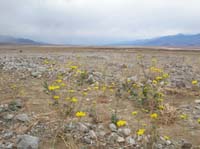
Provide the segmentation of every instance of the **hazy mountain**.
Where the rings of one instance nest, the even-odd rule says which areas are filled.
[[[29,45],[40,45],[45,43],[35,41],[30,39],[22,38],[18,38],[10,36],[1,36],[0,34],[0,44],[14,44]]]
[[[130,41],[128,41],[120,42],[113,45],[125,45],[142,46],[175,46],[173,47],[180,46],[200,46],[200,34],[190,35],[178,34],[176,35],[164,36],[156,38],[140,40]]]

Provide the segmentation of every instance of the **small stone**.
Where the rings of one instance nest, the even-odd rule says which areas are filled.
[[[25,122],[29,121],[29,118],[27,114],[19,114],[17,115],[16,115],[15,119],[19,120],[20,121]]]
[[[126,128],[122,129],[122,131],[123,135],[128,136],[130,135],[131,131],[129,128]]]
[[[167,140],[166,143],[166,145],[171,145],[171,141],[169,140]]]
[[[161,144],[156,144],[156,149],[163,149],[163,145]]]
[[[195,101],[196,104],[200,104],[200,99],[198,99],[196,100]]]
[[[92,144],[92,140],[87,136],[86,135],[83,139],[83,142],[88,144]]]
[[[117,131],[117,128],[115,124],[112,123],[110,124],[109,125],[110,130],[114,132]]]
[[[97,139],[96,133],[92,130],[90,130],[89,133],[90,138],[93,139]]]
[[[77,127],[79,131],[86,133],[89,132],[89,128],[83,124],[82,123],[78,123]]]
[[[41,77],[41,73],[37,71],[33,72],[31,72],[31,76],[35,77],[36,78],[40,78]]]
[[[125,142],[125,139],[122,137],[118,136],[117,141],[119,143]]]
[[[184,142],[182,146],[181,145],[181,149],[191,149],[192,148],[192,144],[188,142]]]
[[[130,136],[125,139],[125,140],[128,144],[135,145],[136,143],[134,139]]]
[[[71,122],[71,123],[65,125],[65,129],[64,130],[65,132],[69,131],[73,131],[71,130],[75,129],[75,125]]]
[[[13,149],[13,143],[9,142],[5,142],[7,143],[0,143],[0,149]]]
[[[12,137],[13,136],[13,132],[11,131],[9,131],[5,133],[4,132],[3,137],[4,139],[8,139]]]
[[[6,114],[6,116],[5,114],[3,118],[6,120],[10,120],[15,116],[12,114]]]
[[[113,132],[112,132],[108,138],[108,141],[112,143],[115,143],[113,142],[117,141],[118,137],[119,137],[117,133]]]
[[[16,111],[22,107],[22,103],[21,99],[16,99],[18,100],[15,100],[11,102],[10,102],[8,106],[9,110],[14,111]]]
[[[19,136],[18,137],[17,144],[17,148],[22,149],[38,149],[39,142],[39,138],[37,137],[32,136],[28,135],[21,135]]]
[[[98,134],[100,137],[104,137],[106,134],[106,132],[104,131],[99,131]]]

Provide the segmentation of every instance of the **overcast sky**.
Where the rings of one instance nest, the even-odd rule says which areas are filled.
[[[20,37],[30,38],[36,40],[54,43],[90,44],[97,43],[105,43],[138,39],[145,38],[149,38],[158,36],[175,34],[180,33],[185,33],[189,34],[200,33],[200,0],[0,0],[0,35],[10,35]]]

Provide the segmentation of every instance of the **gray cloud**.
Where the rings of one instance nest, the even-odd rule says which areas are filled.
[[[30,38],[43,41],[57,43],[71,43],[75,44],[82,43],[94,43],[119,41],[128,40],[133,40],[139,38],[145,38],[180,33],[200,33],[200,20],[198,19],[200,15],[200,0],[122,0],[0,0],[0,16],[1,20],[0,25],[0,34],[17,36]]]

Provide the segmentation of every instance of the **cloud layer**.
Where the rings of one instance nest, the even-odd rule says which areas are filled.
[[[105,43],[128,40],[132,40],[140,38],[147,38],[165,35],[181,33],[200,33],[200,8],[199,10],[200,0],[0,0],[0,34],[24,37],[47,42],[58,43],[85,44]]]

